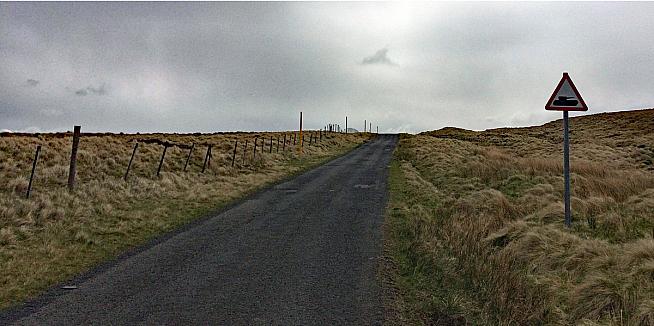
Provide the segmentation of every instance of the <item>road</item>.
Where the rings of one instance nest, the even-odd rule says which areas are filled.
[[[0,317],[0,324],[11,322],[22,325],[127,324],[158,324],[301,325],[382,324],[383,316],[378,266],[382,252],[382,225],[387,196],[387,181],[388,167],[398,136],[381,135],[375,139],[341,157],[290,180],[258,193],[229,209],[132,255],[118,260],[102,270],[70,282],[76,289],[55,291],[48,296]]]

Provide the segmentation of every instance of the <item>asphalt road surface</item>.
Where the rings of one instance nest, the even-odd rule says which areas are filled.
[[[387,174],[392,152],[397,142],[397,135],[381,135],[374,140],[333,161],[260,193],[221,213],[91,274],[69,282],[75,289],[59,290],[0,317],[0,324],[11,322],[22,325],[139,324],[300,325],[382,324],[383,314],[378,266],[382,252],[382,235],[381,228],[387,196]]]

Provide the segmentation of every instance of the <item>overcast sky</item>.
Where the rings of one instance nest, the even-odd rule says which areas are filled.
[[[654,3],[196,3],[1,3],[0,8],[0,129],[19,131],[52,131],[71,130],[74,124],[81,124],[84,131],[198,132],[248,130],[277,130],[297,128],[299,110],[304,112],[306,128],[319,128],[330,122],[344,124],[344,116],[349,116],[349,126],[362,130],[364,118],[386,132],[417,132],[451,126],[480,130],[493,127],[534,125],[560,118],[561,113],[544,111],[544,105],[564,71],[568,71],[592,113],[652,107],[654,103]]]

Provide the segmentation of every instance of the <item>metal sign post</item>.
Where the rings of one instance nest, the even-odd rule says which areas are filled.
[[[571,214],[570,195],[571,197],[570,180],[569,147],[569,111],[587,111],[588,107],[579,93],[569,76],[565,71],[562,78],[545,106],[546,110],[552,110],[563,111],[563,139],[564,181],[564,203],[565,225],[570,228],[572,219]]]
[[[563,126],[564,148],[563,154],[564,162],[564,201],[565,221],[565,225],[570,228],[571,224],[570,189],[570,178],[569,155],[569,136],[568,111],[563,111]]]

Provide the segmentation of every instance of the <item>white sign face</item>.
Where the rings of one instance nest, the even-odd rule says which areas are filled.
[[[563,77],[546,105],[546,110],[578,111],[584,111],[589,110],[567,73],[564,73]]]

